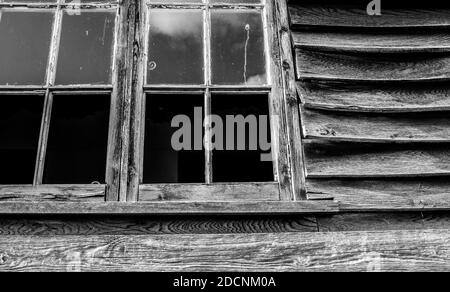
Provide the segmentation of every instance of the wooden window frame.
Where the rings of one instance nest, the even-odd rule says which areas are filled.
[[[63,0],[58,0],[53,3],[44,3],[37,0],[26,3],[20,3],[12,1],[5,3],[0,3],[0,7],[12,11],[48,11],[53,13],[53,22],[44,85],[0,85],[0,95],[31,95],[44,97],[44,105],[41,122],[33,182],[29,185],[0,185],[0,198],[6,198],[10,200],[35,202],[56,200],[100,202],[105,200],[105,191],[109,179],[106,175],[106,184],[93,184],[89,185],[83,184],[43,184],[43,178],[52,107],[54,96],[71,95],[111,95],[111,105],[115,104],[112,97],[113,83],[103,85],[83,84],[55,85],[57,63],[61,34],[63,14],[66,9],[79,9],[86,11],[114,12],[116,16],[114,31],[113,53],[111,65],[112,72],[116,71],[116,47],[119,24],[119,4],[114,1],[94,4],[74,3],[64,3]],[[114,157],[108,156],[105,168],[105,172],[110,168]],[[109,136],[108,147],[116,142]],[[115,116],[110,114],[110,124],[115,120]],[[111,132],[111,126],[107,131]]]
[[[26,88],[31,91],[40,90],[46,93],[46,111],[50,109],[53,91],[69,94],[73,92],[111,92],[111,106],[106,177],[106,186],[65,186],[22,186],[16,189],[10,186],[0,187],[0,196],[14,193],[19,195],[11,200],[0,200],[0,213],[9,214],[187,214],[286,214],[338,212],[338,203],[331,201],[319,202],[306,200],[305,181],[299,114],[287,9],[287,2],[274,0],[264,0],[265,4],[227,4],[226,8],[246,9],[256,7],[263,11],[267,60],[271,86],[250,86],[245,88],[232,86],[169,87],[146,86],[144,82],[145,72],[146,46],[145,42],[147,35],[145,0],[122,0],[118,6],[114,52],[112,86],[93,86],[88,88],[76,86],[54,86],[50,88]],[[211,92],[223,93],[267,93],[270,98],[270,114],[280,117],[277,121],[271,119],[272,149],[276,182],[260,183],[212,184],[174,184],[140,185],[140,169],[142,169],[144,96],[149,92],[159,92],[171,90],[185,93],[199,91],[205,95],[206,105],[210,104]],[[81,4],[82,7],[91,8],[106,4]],[[212,7],[221,8],[221,4],[210,4],[207,10]],[[206,153],[207,166],[211,165],[208,161],[212,154]],[[211,109],[207,106],[205,113],[209,113]],[[181,3],[172,6],[184,7]]]
[[[139,19],[136,23],[136,38],[139,49],[139,60],[137,64],[132,100],[132,105],[130,119],[130,156],[127,177],[127,186],[120,187],[127,192],[120,192],[115,200],[126,202],[154,202],[163,201],[169,204],[174,201],[203,202],[220,201],[224,202],[241,201],[294,201],[304,199],[304,187],[293,183],[293,177],[301,177],[302,167],[293,165],[294,161],[291,157],[290,152],[289,137],[293,137],[293,131],[300,131],[299,127],[288,129],[286,106],[285,84],[283,80],[279,33],[281,32],[279,18],[276,7],[277,1],[265,0],[258,4],[213,4],[208,1],[195,4],[186,4],[157,2],[149,3],[144,0],[137,2],[140,7]],[[275,182],[259,183],[213,183],[212,174],[212,151],[205,151],[205,184],[141,184],[142,179],[145,120],[145,105],[146,95],[151,94],[190,94],[195,93],[204,95],[205,103],[204,114],[206,118],[211,115],[211,95],[215,93],[228,94],[268,94],[270,102],[269,106],[271,116],[272,148]],[[203,11],[204,32],[205,84],[196,86],[146,85],[146,70],[149,28],[148,20],[150,8],[179,9],[194,9]],[[268,85],[254,86],[227,86],[211,85],[211,58],[210,54],[211,40],[210,14],[212,9],[227,9],[253,11],[260,11],[262,15],[265,38],[265,48],[268,77]],[[205,130],[205,142],[209,144],[211,131],[208,126]],[[281,117],[273,120],[273,116]]]

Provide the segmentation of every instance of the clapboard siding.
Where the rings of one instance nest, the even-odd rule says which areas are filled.
[[[319,2],[315,5],[310,3],[304,5],[298,4],[302,1],[291,1],[290,11],[293,27],[330,27],[334,28],[339,27],[353,28],[357,27],[364,28],[432,28],[445,28],[450,26],[450,9],[446,8],[437,10],[429,9],[410,9],[408,3],[405,4],[403,9],[389,9],[389,7],[384,7],[381,16],[373,17],[368,17],[366,10],[366,5],[371,1],[359,1],[359,3],[346,6],[330,1],[326,4]]]
[[[313,140],[305,143],[307,177],[311,178],[324,177],[358,177],[362,178],[379,177],[410,177],[433,176],[450,176],[450,145],[446,144],[389,144],[367,143],[349,143],[317,142]]]
[[[375,84],[371,83],[367,84],[354,84],[342,82],[298,82],[299,91],[304,101],[304,106],[308,108],[324,109],[336,111],[361,112],[395,113],[408,112],[419,112],[450,111],[450,85],[446,83],[414,84]]]
[[[421,178],[395,179],[386,179],[312,179],[308,181],[307,187],[309,194],[309,199],[316,200],[329,200],[334,199],[339,201],[350,202],[350,201],[359,202],[363,201],[367,204],[373,204],[382,201],[385,203],[391,201],[395,203],[417,200],[433,200],[445,198],[450,202],[450,180],[444,180],[437,178]]]
[[[431,0],[427,3],[415,4],[401,0],[382,2],[382,16],[367,16],[366,6],[370,1],[343,0],[338,3],[330,0],[304,1],[290,1],[290,15],[297,70],[298,90],[302,103],[300,107],[307,176],[307,197],[312,200],[334,200],[340,203],[340,208],[353,211],[376,209],[419,210],[444,208],[450,204],[450,89],[450,36],[448,32],[450,25],[450,5]]]
[[[445,81],[450,80],[450,54],[361,54],[333,53],[296,49],[297,63],[297,74],[299,79],[314,79],[337,80],[360,81],[378,81],[382,82],[399,81]]]
[[[351,113],[344,113],[304,109],[302,112],[302,119],[304,123],[304,134],[305,138],[314,138],[338,141],[375,142],[450,142],[450,118],[448,113],[438,114],[434,113],[428,114],[421,113],[417,114],[398,114],[390,115]]]
[[[348,32],[298,31],[293,33],[295,47],[312,50],[326,51],[372,53],[418,53],[416,52],[427,53],[450,52],[450,34],[446,32],[418,33],[405,34],[397,33],[363,33],[350,31]]]

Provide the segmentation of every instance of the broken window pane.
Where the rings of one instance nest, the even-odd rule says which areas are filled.
[[[204,84],[203,36],[203,14],[201,10],[189,10],[185,9],[175,10],[153,9],[150,14],[149,56],[147,65],[148,79],[148,84]]]
[[[48,11],[44,12],[29,12],[14,10],[0,9],[0,84],[5,85],[41,85],[45,84],[47,64],[50,48],[53,18],[53,13]]]
[[[146,116],[146,125],[143,180],[144,183],[200,183],[204,182],[204,169],[205,158],[203,148],[203,95],[147,95]]]
[[[212,10],[212,17],[212,80],[213,84],[247,85],[259,85],[267,83],[264,38],[262,19],[261,13],[257,11],[246,11]]]
[[[35,164],[37,156],[37,152],[44,99],[43,96],[32,96],[18,95],[12,96],[6,95],[0,95],[0,159],[1,163],[0,172],[0,184],[32,184],[33,180]]]
[[[219,128],[223,128],[223,131],[217,131],[213,130],[214,135],[213,140],[214,145],[213,158],[213,181],[218,183],[233,182],[265,182],[274,181],[273,166],[271,159],[270,121],[267,95],[213,95],[212,100],[212,114],[219,116],[222,124]]]
[[[56,84],[107,84],[111,83],[112,59],[112,49],[114,38],[115,13],[110,12],[84,11],[80,14],[73,10],[66,10],[63,19],[56,78]]]
[[[95,182],[104,183],[105,179],[108,133],[110,100],[109,96],[95,95],[80,95],[74,96],[63,95],[54,97],[50,126],[44,175],[44,184],[90,184]]]

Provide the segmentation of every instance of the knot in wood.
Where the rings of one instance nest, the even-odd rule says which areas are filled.
[[[0,265],[1,265],[5,264],[8,260],[8,255],[6,254],[0,253]]]

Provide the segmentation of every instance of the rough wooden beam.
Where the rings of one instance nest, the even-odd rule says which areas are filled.
[[[242,216],[238,218],[234,216],[222,216],[211,218],[211,216],[186,217],[182,218],[169,216],[129,216],[124,215],[119,217],[101,216],[97,217],[75,216],[53,216],[49,217],[37,216],[2,216],[0,222],[0,236],[13,235],[43,236],[70,235],[132,235],[181,234],[223,234],[246,233],[271,233],[294,232],[316,232],[318,228],[315,216]]]
[[[159,185],[144,185],[140,186],[140,192],[139,200],[142,201],[225,201],[275,201],[280,199],[279,183],[243,183],[241,184],[181,184]]]
[[[450,271],[450,230],[423,230],[419,231],[386,231],[364,232],[320,233],[243,234],[231,235],[134,235],[116,236],[112,235],[98,236],[0,236],[0,270],[5,271],[156,271],[174,271],[178,272],[197,271],[267,271],[429,271]]]
[[[0,202],[0,214],[7,214],[60,215],[77,214],[100,215],[183,215],[251,215],[302,214],[331,213],[338,212],[338,204],[334,202],[319,202],[309,201],[287,202],[276,201],[266,202],[171,202],[145,202],[135,203],[117,202],[97,203],[75,202],[44,202],[37,204],[33,202],[6,202]]]

